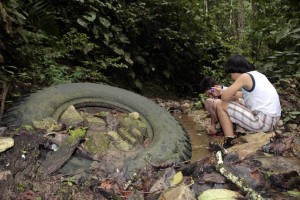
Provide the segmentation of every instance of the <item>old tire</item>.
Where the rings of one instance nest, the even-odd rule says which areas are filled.
[[[51,117],[58,120],[60,116],[69,106],[73,105],[85,107],[88,106],[98,106],[114,108],[125,110],[129,112],[136,112],[140,113],[142,120],[148,124],[148,136],[152,139],[150,145],[146,148],[137,152],[136,156],[126,160],[125,167],[125,171],[128,176],[132,175],[136,170],[145,166],[147,158],[151,158],[151,163],[170,162],[181,162],[191,159],[191,148],[189,136],[178,122],[167,112],[162,108],[150,100],[142,96],[132,92],[119,88],[101,84],[87,83],[69,83],[60,85],[49,87],[32,94],[24,99],[19,105],[13,107],[6,112],[3,120],[6,125],[11,126],[19,126],[23,124],[31,124],[33,120],[40,120],[47,117]]]

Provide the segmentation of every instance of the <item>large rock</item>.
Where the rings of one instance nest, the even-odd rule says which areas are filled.
[[[61,122],[65,123],[67,127],[69,126],[73,126],[77,124],[82,123],[84,120],[81,116],[77,111],[74,106],[70,106],[62,115],[60,119]]]
[[[241,144],[236,144],[232,147],[227,150],[230,152],[234,152],[238,154],[240,158],[241,159],[242,159],[249,155],[254,153],[258,150],[264,145],[269,143],[270,142],[270,138],[274,135],[274,132],[262,133],[264,132],[258,132],[260,133],[250,134],[240,137],[236,140],[240,140],[244,142]]]

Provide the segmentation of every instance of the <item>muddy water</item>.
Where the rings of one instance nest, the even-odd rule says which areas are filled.
[[[192,149],[192,156],[191,161],[192,163],[199,160],[209,154],[208,148],[209,138],[207,134],[206,135],[205,127],[203,127],[203,125],[196,123],[193,119],[193,118],[185,114],[176,114],[174,117],[179,121],[188,133],[190,137],[191,141]]]

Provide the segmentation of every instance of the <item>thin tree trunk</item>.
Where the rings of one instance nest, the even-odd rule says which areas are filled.
[[[5,107],[5,103],[6,97],[10,87],[10,83],[7,81],[2,81],[2,87],[3,87],[0,98],[1,105],[0,106],[0,120],[2,119],[4,112]]]
[[[207,0],[204,0],[205,16],[209,15],[208,14],[208,4]]]
[[[230,28],[232,25],[232,15],[233,9],[232,8],[233,4],[232,0],[230,0],[230,10],[229,23]]]
[[[244,0],[238,0],[238,4],[237,21],[237,37],[239,41],[242,41],[243,39],[244,23]]]

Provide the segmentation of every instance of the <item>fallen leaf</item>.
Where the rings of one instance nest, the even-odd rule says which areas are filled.
[[[176,173],[173,177],[170,183],[172,187],[173,186],[174,186],[178,184],[182,181],[183,177],[183,175],[181,171],[180,171]]]

